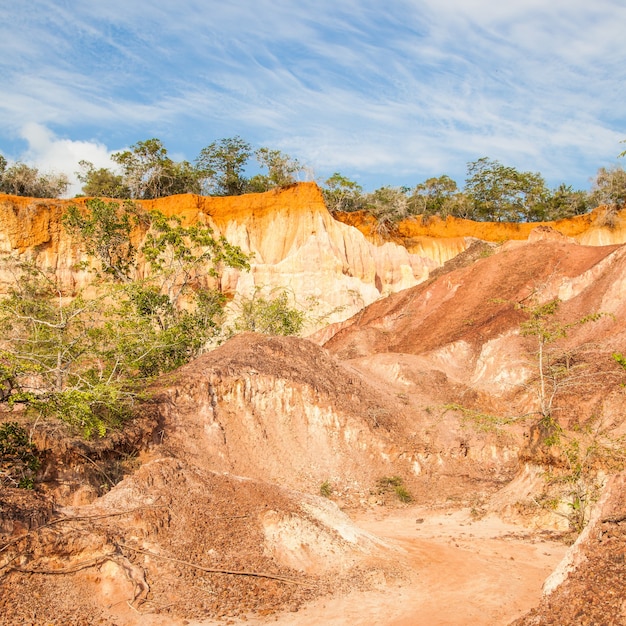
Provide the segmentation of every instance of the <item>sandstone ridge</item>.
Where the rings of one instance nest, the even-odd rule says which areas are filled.
[[[203,222],[253,256],[251,272],[225,271],[222,287],[230,293],[249,296],[257,290],[288,289],[302,307],[314,304],[316,322],[307,330],[312,331],[325,324],[343,320],[379,298],[423,282],[433,270],[466,250],[477,240],[495,243],[512,240],[523,241],[547,229],[587,245],[606,245],[626,242],[626,229],[620,214],[607,227],[606,208],[600,207],[590,214],[549,224],[479,223],[452,218],[423,220],[419,217],[401,222],[396,229],[384,236],[377,233],[375,219],[361,213],[337,214],[335,219],[327,211],[319,188],[313,183],[301,183],[282,190],[226,198],[185,195],[136,202],[146,210],[157,209],[167,215],[178,215],[187,224]],[[71,203],[83,206],[87,199],[49,200],[0,195],[0,251],[31,259],[41,267],[54,270],[66,286],[75,291],[85,286],[90,278],[86,271],[74,269],[85,256],[61,226],[61,218],[66,207]],[[4,281],[0,274],[0,290]]]
[[[251,272],[226,271],[222,278],[222,287],[229,293],[250,295],[257,289],[285,288],[293,293],[300,304],[315,302],[315,316],[328,322],[344,319],[380,297],[416,284],[425,279],[436,263],[430,259],[408,252],[406,248],[393,242],[375,243],[369,241],[356,229],[333,219],[326,209],[319,188],[314,183],[303,183],[283,190],[235,197],[219,198],[184,195],[137,203],[146,210],[157,209],[167,215],[178,215],[188,225],[198,222],[210,225],[214,231],[253,255]],[[0,195],[0,252],[15,254],[34,260],[39,266],[55,270],[63,282],[76,291],[88,283],[89,275],[84,271],[74,269],[84,254],[62,228],[61,217],[69,203],[84,205],[86,198],[70,200],[42,200]]]

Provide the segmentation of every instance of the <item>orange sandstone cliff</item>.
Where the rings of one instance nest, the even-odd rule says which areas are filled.
[[[389,240],[404,246],[410,252],[435,260],[438,264],[442,264],[467,248],[469,241],[476,239],[497,244],[509,241],[522,241],[532,239],[534,230],[548,228],[580,244],[594,246],[626,243],[626,211],[621,211],[611,220],[607,219],[608,207],[599,207],[590,213],[552,222],[509,223],[505,222],[478,222],[449,216],[445,220],[435,216],[424,219],[419,216],[403,220],[387,234],[381,236],[376,230],[377,222],[372,216],[361,211],[350,213],[337,213],[336,218],[341,222],[358,228],[371,241]]]
[[[183,218],[185,224],[204,223],[252,256],[250,273],[227,269],[221,279],[223,288],[233,294],[251,295],[258,289],[269,291],[276,288],[284,288],[293,293],[298,304],[314,308],[312,316],[330,322],[345,319],[380,297],[414,285],[424,280],[436,263],[430,259],[409,253],[404,246],[391,242],[376,245],[353,227],[334,220],[327,210],[318,187],[312,183],[303,183],[283,190],[225,198],[205,197],[188,194],[137,203],[146,210],[157,209],[167,215],[176,215]],[[76,269],[77,263],[84,260],[84,254],[79,245],[68,236],[60,222],[65,209],[71,203],[83,206],[87,199],[46,200],[0,195],[0,251],[32,260],[40,266],[54,270],[67,287],[77,291],[90,280],[86,270]],[[0,275],[0,291],[4,279]]]
[[[327,323],[343,320],[379,298],[415,285],[427,279],[431,271],[465,250],[477,239],[490,242],[527,239],[541,224],[480,223],[452,218],[422,220],[418,217],[401,222],[384,240],[376,232],[374,219],[361,213],[329,215],[316,183],[301,183],[285,189],[233,197],[203,197],[189,194],[136,202],[146,210],[157,209],[168,215],[178,215],[188,224],[203,222],[253,256],[251,272],[244,273],[227,269],[222,278],[222,287],[233,294],[251,295],[256,290],[288,289],[302,306],[315,302],[313,316]],[[63,212],[70,203],[83,206],[87,199],[53,200],[0,195],[0,252],[31,259],[40,266],[54,270],[66,286],[77,291],[89,281],[87,270],[76,269],[77,262],[85,260],[83,250],[66,233],[61,223]],[[550,228],[586,245],[604,245],[626,242],[626,229],[619,219],[612,229],[602,225],[602,208],[590,214],[547,224]],[[0,276],[0,290],[6,287],[7,277]]]

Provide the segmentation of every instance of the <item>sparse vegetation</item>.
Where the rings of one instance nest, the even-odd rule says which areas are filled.
[[[329,498],[331,497],[333,493],[333,489],[331,483],[327,480],[320,485],[320,494],[322,497]]]
[[[443,411],[444,415],[448,411],[454,411],[459,412],[462,416],[462,423],[470,425],[480,432],[501,432],[503,427],[527,418],[526,416],[518,417],[505,417],[491,414],[468,408],[458,403],[450,403],[443,406]]]
[[[36,447],[30,442],[28,432],[16,422],[5,422],[0,425],[0,487],[16,487],[30,489],[34,488],[34,481],[36,473],[40,466],[40,460]]]
[[[606,315],[602,313],[592,313],[570,323],[562,323],[557,316],[561,302],[556,298],[542,304],[518,305],[529,317],[520,327],[522,335],[533,337],[536,342],[536,364],[537,378],[535,387],[539,419],[535,426],[542,435],[542,444],[550,452],[553,464],[546,473],[547,486],[557,488],[557,498],[569,508],[566,514],[572,532],[579,533],[587,523],[592,505],[597,498],[601,484],[599,469],[612,471],[623,467],[626,456],[624,438],[614,437],[598,416],[593,416],[582,425],[578,425],[565,429],[555,415],[557,398],[565,389],[580,385],[586,374],[584,365],[575,363],[572,355],[554,348],[558,341],[565,338],[573,327],[598,321]],[[554,495],[545,501],[553,502]],[[553,508],[558,512],[558,505]],[[619,358],[614,358],[619,364]]]
[[[524,336],[533,337],[536,342],[536,368],[538,383],[535,388],[537,397],[538,413],[547,427],[553,420],[554,404],[557,394],[565,388],[578,383],[579,377],[579,367],[573,364],[569,358],[562,351],[549,349],[555,342],[566,337],[571,328],[600,320],[606,314],[600,313],[592,313],[570,323],[563,323],[558,320],[557,315],[561,302],[557,297],[545,303],[541,304],[532,301],[528,304],[522,303],[517,304],[517,308],[527,314],[528,319],[520,325],[520,333]]]
[[[235,329],[241,332],[245,331],[258,332],[263,334],[282,335],[298,335],[302,330],[306,317],[305,312],[289,301],[294,299],[286,290],[280,289],[272,290],[267,297],[261,295],[261,290],[257,289],[251,297],[243,297],[238,301],[239,314],[235,321]]]
[[[32,167],[20,162],[16,162],[9,166],[7,160],[0,153],[0,193],[39,198],[56,198],[64,194],[69,186],[69,180],[65,174],[43,174],[36,167]]]
[[[613,435],[598,416],[594,416],[584,424],[565,431],[555,423],[550,434],[544,441],[544,445],[550,449],[555,458],[555,464],[546,471],[547,489],[551,495],[545,494],[540,504],[567,518],[572,533],[579,534],[588,522],[592,507],[599,497],[603,481],[602,472],[615,472],[623,470],[626,465],[626,438]],[[562,502],[566,507],[566,512],[560,512]]]
[[[412,496],[405,486],[404,481],[400,476],[385,476],[378,479],[377,484],[378,493],[382,494],[393,493],[401,503],[410,503],[414,500]]]
[[[520,326],[520,335],[533,338],[535,351],[531,363],[536,375],[526,384],[536,396],[536,408],[525,415],[506,417],[468,408],[458,403],[444,405],[444,411],[455,411],[461,414],[462,423],[468,424],[478,431],[489,432],[501,432],[512,423],[531,423],[531,429],[539,434],[539,445],[547,453],[546,492],[535,503],[563,515],[568,519],[572,532],[579,533],[587,523],[591,507],[597,498],[601,485],[600,470],[616,471],[623,467],[626,460],[626,440],[622,437],[614,437],[599,417],[594,416],[582,425],[565,428],[557,417],[559,397],[567,390],[582,384],[589,376],[584,365],[576,360],[573,355],[559,347],[559,341],[565,339],[573,328],[598,321],[607,316],[602,313],[592,313],[572,322],[562,322],[558,315],[561,303],[557,297],[541,304],[533,297],[527,302],[514,305],[528,317]],[[613,353],[613,359],[626,369],[626,359],[619,353]]]

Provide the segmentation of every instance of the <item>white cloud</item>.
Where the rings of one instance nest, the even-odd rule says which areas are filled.
[[[29,123],[24,126],[21,132],[22,137],[28,142],[28,149],[21,158],[24,162],[36,165],[41,170],[45,172],[64,172],[70,177],[71,186],[67,194],[70,198],[80,192],[81,184],[74,173],[79,170],[79,161],[84,160],[93,163],[96,168],[113,168],[114,165],[110,159],[112,152],[103,144],[93,141],[76,141],[58,138],[54,133],[44,126],[36,123]]]

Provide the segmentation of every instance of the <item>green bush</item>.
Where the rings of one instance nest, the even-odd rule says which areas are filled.
[[[379,479],[377,482],[378,491],[383,494],[388,493],[394,493],[399,500],[404,503],[409,503],[413,501],[413,497],[404,485],[404,480],[398,476],[387,476]]]
[[[320,486],[320,495],[324,497],[328,498],[332,495],[332,491],[333,492],[331,483],[328,481],[324,481]]]
[[[34,485],[35,475],[40,466],[40,461],[36,447],[30,442],[27,431],[16,422],[5,422],[0,425],[0,485],[5,486],[32,489]]]

